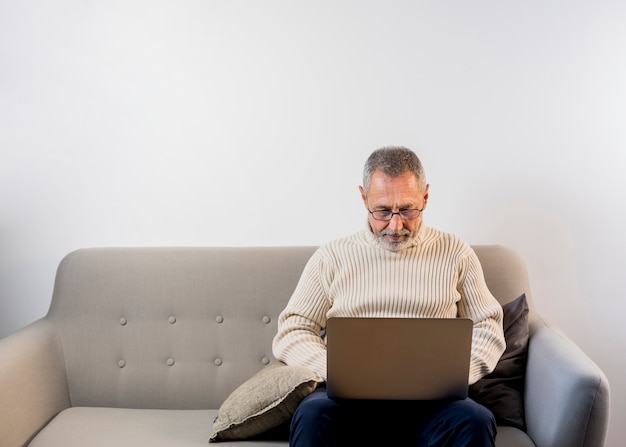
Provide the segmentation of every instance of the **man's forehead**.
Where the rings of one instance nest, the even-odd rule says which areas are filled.
[[[383,194],[403,192],[410,193],[416,193],[419,195],[420,189],[420,183],[416,175],[409,171],[397,176],[389,176],[380,171],[375,171],[372,176],[369,189],[368,194]]]

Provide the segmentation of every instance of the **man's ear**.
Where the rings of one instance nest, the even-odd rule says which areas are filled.
[[[428,201],[429,195],[429,185],[428,183],[425,187],[424,196],[424,202],[423,209],[425,209]]]
[[[359,186],[359,190],[361,194],[361,197],[366,208],[367,208],[367,200],[365,192],[362,186]]]

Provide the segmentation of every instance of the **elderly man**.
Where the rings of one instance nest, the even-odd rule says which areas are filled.
[[[374,151],[366,161],[360,194],[368,214],[367,229],[321,246],[307,264],[294,293],[280,317],[273,347],[275,356],[287,364],[305,366],[326,378],[326,350],[323,330],[329,317],[365,317],[470,318],[474,323],[469,383],[473,383],[493,370],[505,347],[502,325],[502,308],[487,288],[479,262],[469,245],[457,237],[423,225],[423,213],[427,206],[429,189],[420,160],[411,150],[401,147],[388,147]],[[301,401],[291,422],[290,443],[291,447],[373,445],[444,446],[494,446],[497,425],[490,411],[470,399],[447,401],[351,401],[330,399],[322,387]]]

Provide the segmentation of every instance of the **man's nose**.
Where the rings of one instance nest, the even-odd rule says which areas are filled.
[[[392,231],[397,232],[403,229],[403,222],[399,214],[394,214],[388,224],[388,229]]]

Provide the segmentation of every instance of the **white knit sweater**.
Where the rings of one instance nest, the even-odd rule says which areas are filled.
[[[470,318],[474,323],[469,382],[473,383],[494,369],[505,347],[502,325],[502,307],[487,289],[479,261],[469,245],[457,237],[422,225],[413,247],[396,252],[384,249],[369,229],[321,246],[310,259],[290,300],[279,317],[277,334],[273,343],[274,356],[285,363],[306,366],[326,379],[326,352],[325,341],[321,334],[329,317],[441,317],[446,318],[463,317]]]

